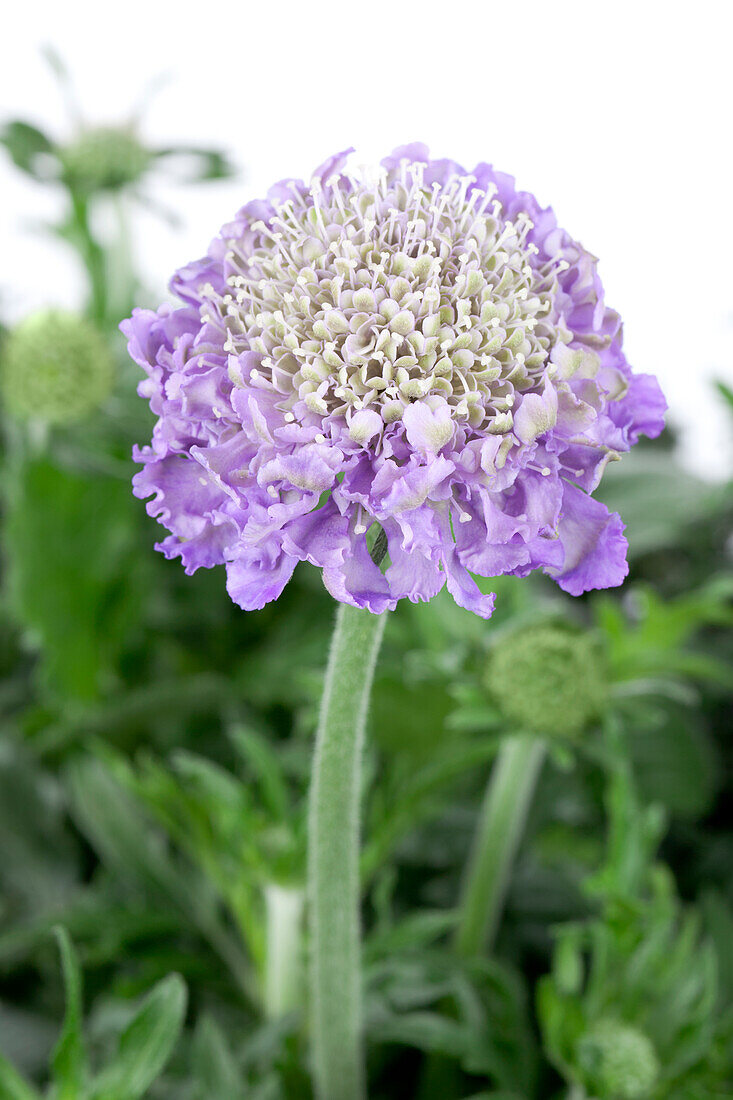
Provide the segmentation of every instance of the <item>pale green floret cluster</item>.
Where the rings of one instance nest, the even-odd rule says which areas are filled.
[[[23,320],[10,333],[2,350],[0,374],[4,406],[11,415],[21,420],[34,420],[54,424],[70,423],[82,419],[96,409],[108,397],[113,381],[113,361],[106,341],[90,323],[77,315],[51,310],[36,313]]]
[[[581,1067],[588,1076],[588,1083],[600,1100],[650,1100],[659,1077],[660,1064],[652,1043],[644,1033],[635,1028],[615,1020],[602,1020],[595,1025],[580,1040],[578,1052]]]
[[[551,625],[519,631],[502,639],[493,652],[488,672],[488,685],[505,716],[517,729],[542,735],[577,736],[602,707],[605,694],[605,682],[600,656],[596,647],[587,636],[575,634]]]
[[[65,176],[69,183],[83,191],[118,190],[140,178],[149,167],[151,156],[149,151],[142,145],[131,130],[123,128],[100,127],[83,131],[77,140],[61,151],[61,159]]]
[[[257,221],[251,228],[259,237],[252,255],[241,254],[237,240],[229,240],[230,292],[225,298],[228,350],[236,354],[251,349],[264,357],[250,381],[280,395],[285,410],[299,398],[313,414],[347,418],[357,440],[364,421],[354,415],[364,409],[383,426],[400,420],[408,404],[435,394],[447,401],[453,420],[497,435],[511,432],[516,395],[542,389],[551,351],[572,338],[555,315],[553,300],[565,261],[536,263],[537,247],[527,240],[533,222],[524,213],[507,222],[493,191],[470,190],[474,177],[462,177],[428,187],[422,180],[423,165],[415,164],[394,180],[384,173],[373,180],[332,181],[325,188],[316,180],[307,196],[296,190],[279,208],[270,228]]]

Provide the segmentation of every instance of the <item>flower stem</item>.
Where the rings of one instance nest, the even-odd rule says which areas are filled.
[[[304,905],[304,891],[298,887],[288,887],[269,882],[264,889],[267,931],[264,994],[266,1015],[272,1019],[277,1019],[297,1007],[301,990],[302,972],[301,968],[302,920]]]
[[[71,206],[70,230],[69,239],[78,252],[86,270],[89,284],[89,311],[91,319],[103,328],[107,317],[107,285],[104,250],[94,236],[91,227],[89,205],[88,200],[78,193],[70,190]]]
[[[311,939],[311,1001],[315,1088],[317,1100],[359,1100],[364,1094],[360,951],[359,821],[361,794],[361,769],[365,723],[374,670],[386,618],[342,604],[338,610],[322,700],[311,783],[309,815],[308,892]]]
[[[504,739],[491,772],[465,877],[455,946],[460,954],[469,957],[491,950],[498,927],[513,862],[517,852],[526,820],[530,802],[545,754],[545,743],[537,737],[514,735]]]

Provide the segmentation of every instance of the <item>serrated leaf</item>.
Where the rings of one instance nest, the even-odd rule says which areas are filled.
[[[92,1100],[139,1100],[163,1070],[169,1059],[179,1038],[184,1018],[187,996],[185,984],[179,974],[171,974],[156,985],[121,1035],[113,1061],[99,1076],[93,1087]]]

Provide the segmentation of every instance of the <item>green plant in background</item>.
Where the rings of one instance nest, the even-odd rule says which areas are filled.
[[[333,604],[308,572],[299,570],[277,605],[247,617],[222,602],[220,577],[181,578],[175,567],[149,554],[151,523],[129,498],[130,446],[150,431],[113,328],[141,284],[120,240],[97,238],[95,210],[143,197],[147,174],[187,151],[146,148],[137,126],[78,128],[69,141],[55,141],[17,120],[4,128],[3,141],[19,168],[66,195],[67,217],[54,233],[77,248],[87,275],[86,318],[56,324],[107,342],[94,357],[100,388],[54,390],[63,342],[46,347],[47,313],[7,333],[0,357],[21,382],[17,401],[4,373],[3,579],[0,608],[0,1098],[70,1100],[312,1100],[303,976],[306,791]],[[442,596],[423,606],[402,605],[390,616],[374,687],[363,791],[365,834],[361,862],[366,1027],[372,1100],[722,1100],[733,1088],[733,1003],[730,778],[725,768],[733,660],[730,566],[723,549],[733,521],[731,486],[706,484],[681,468],[668,436],[609,470],[603,495],[628,521],[632,572],[624,591],[571,602],[540,579],[499,579],[497,610],[489,628]],[[485,826],[493,779],[513,751],[529,753],[535,767],[513,769],[523,798],[505,801],[501,872],[477,907],[471,950],[459,952],[469,845],[498,834]],[[49,933],[58,923],[67,928],[83,961],[86,993],[83,1030],[80,981],[67,936],[61,935],[68,1004],[60,1042],[57,961]],[[227,171],[220,153],[188,151],[200,178]],[[40,371],[18,371],[33,358],[12,352],[25,331]],[[560,696],[556,673],[572,666],[573,692]],[[75,391],[88,408],[81,432],[72,417]],[[86,360],[74,352],[65,385]]]
[[[613,1096],[623,1100],[640,1100],[653,1094],[660,1075],[660,1063],[652,1043],[643,1032],[612,1019],[601,1020],[584,1034],[578,1045],[578,1060],[593,1092],[603,1096]]]
[[[49,310],[33,314],[12,329],[2,348],[2,388],[4,403],[10,415],[25,421],[34,420],[49,424],[70,423],[88,416],[102,404],[112,389],[114,368],[112,356],[106,340],[89,322],[72,314]]]
[[[495,641],[486,679],[489,690],[506,720],[518,730],[573,740],[580,736],[591,720],[602,713],[607,692],[606,676],[603,667],[604,656],[598,644],[589,635],[569,630],[566,626],[549,624],[499,636]]]
[[[52,1100],[140,1100],[168,1062],[180,1035],[186,1006],[186,988],[179,976],[172,974],[157,985],[131,1014],[111,1043],[106,1062],[102,1068],[94,1070],[90,1067],[83,1031],[82,979],[76,955],[66,931],[59,927],[56,932],[60,949],[66,993],[66,1011],[62,1029],[52,1053],[48,1089],[41,1092],[28,1082],[0,1054],[0,1095],[6,1100],[40,1100],[44,1096]]]
[[[72,118],[74,133],[65,140],[57,140],[27,120],[15,119],[7,122],[0,133],[0,141],[18,169],[35,180],[63,193],[67,210],[62,221],[49,229],[74,249],[82,264],[87,277],[88,299],[84,309],[100,328],[115,327],[134,305],[141,286],[130,254],[129,199],[147,206],[152,205],[145,192],[145,178],[156,168],[170,161],[180,181],[196,183],[227,178],[233,174],[232,165],[220,150],[193,146],[147,147],[140,133],[138,117],[117,126],[87,124],[76,102],[69,75],[60,57],[49,48],[45,56],[57,77]],[[97,228],[96,209],[104,204],[112,209],[116,231],[111,238],[101,235]]]
[[[488,669],[487,684],[507,724],[517,731],[503,740],[493,767],[466,873],[456,948],[464,955],[474,955],[492,947],[511,870],[546,749],[546,737],[577,739],[591,720],[602,711],[606,686],[601,667],[602,655],[589,637],[548,625],[499,637]]]
[[[149,757],[141,760],[135,772],[128,770],[123,780],[135,798],[139,798],[203,876],[216,889],[233,920],[255,970],[254,984],[247,989],[267,1018],[277,1018],[303,1007],[305,868],[305,834],[303,805],[293,804],[291,781],[274,747],[254,731],[235,726],[229,734],[243,767],[241,779],[197,754],[178,751],[166,767]]]
[[[661,1100],[665,1098],[707,1100],[727,1095],[733,1084],[732,1040],[729,992],[720,988],[716,953],[711,937],[703,935],[699,915],[679,904],[668,868],[653,863],[664,820],[654,808],[643,809],[638,803],[620,732],[612,728],[606,744],[610,751],[608,804],[609,834],[606,862],[586,883],[587,892],[599,909],[598,916],[557,929],[552,973],[538,984],[538,1007],[547,1052],[570,1086],[573,1100]]]
[[[396,613],[385,641],[385,661],[375,685],[374,744],[367,753],[367,773],[380,776],[367,795],[367,834],[363,865],[368,933],[365,946],[366,1016],[375,1096],[409,1095],[460,1100],[489,1090],[521,1100],[562,1094],[547,1061],[560,1066],[548,1028],[538,1051],[529,1015],[534,980],[549,967],[548,923],[563,920],[570,938],[605,897],[582,884],[606,866],[599,795],[612,760],[629,760],[638,786],[666,806],[673,823],[666,842],[679,874],[691,825],[714,803],[720,780],[706,756],[714,736],[715,701],[727,691],[720,677],[729,610],[722,580],[698,593],[649,600],[631,590],[623,605],[603,596],[587,609],[597,624],[590,635],[548,589],[508,580],[501,589],[502,608],[490,633],[446,600]],[[213,673],[240,625],[236,616],[206,619],[210,602],[207,585],[175,585],[164,570],[158,574],[166,598],[143,635],[147,665],[75,714],[39,710],[39,697],[10,671],[18,693],[3,727],[12,746],[25,726],[23,759],[6,758],[0,826],[6,861],[0,872],[0,893],[11,904],[0,940],[0,972],[16,982],[30,972],[53,988],[54,969],[43,945],[51,926],[63,918],[83,951],[89,980],[100,995],[137,996],[173,968],[183,973],[193,995],[192,1029],[155,1089],[165,1099],[248,1096],[309,1098],[301,1012],[269,1016],[265,1006],[266,883],[302,884],[303,837],[289,833],[307,784],[308,748],[321,681],[319,652],[328,630],[322,595],[303,578],[290,606],[239,641],[240,661],[219,681]],[[581,739],[553,738],[507,887],[506,907],[492,958],[458,962],[452,949],[461,867],[471,836],[476,835],[485,771],[510,729],[498,694],[486,686],[503,640],[550,629],[595,654],[600,646],[610,685],[601,712],[612,708],[625,734],[610,756],[593,715]],[[660,815],[643,812],[635,843],[615,843],[614,881],[638,899],[659,841]],[[230,719],[244,711],[256,717],[291,792],[283,802],[278,780],[239,752]],[[710,1015],[709,1075],[729,1072],[721,993]],[[619,996],[602,1005],[592,1024],[632,1027],[663,1052]],[[47,1012],[32,982],[20,1000],[33,1015],[21,1025],[41,1046]],[[588,1016],[590,1039],[574,1043],[572,1074],[590,1073],[597,1045]],[[87,555],[101,534],[68,524],[69,554]],[[116,754],[91,755],[88,738],[101,735],[119,745]],[[143,690],[151,661],[174,679]],[[688,721],[684,740],[672,730],[681,708]],[[200,639],[196,666],[190,664],[188,636]],[[630,802],[622,798],[612,820],[628,818]],[[728,910],[718,894],[722,944]],[[702,885],[725,891],[723,872]],[[656,647],[662,645],[670,675],[663,675]],[[43,645],[55,655],[64,651],[60,641]],[[93,858],[93,878],[79,872]],[[671,619],[687,624],[672,635]],[[9,840],[22,835],[23,851]]]
[[[129,510],[123,482],[119,478],[89,477],[81,470],[61,468],[49,453],[62,439],[73,439],[78,422],[109,419],[102,406],[109,405],[117,368],[109,340],[86,318],[53,309],[34,313],[11,329],[0,347],[0,392],[6,413],[4,490],[7,599],[28,631],[29,643],[47,655],[44,672],[48,686],[84,699],[97,695],[110,658],[116,649],[120,615],[125,616],[118,578],[129,552]],[[91,552],[85,556],[78,554],[85,537]]]
[[[169,161],[180,166],[178,177],[194,183],[231,176],[232,167],[219,150],[189,147],[149,148],[141,141],[136,120],[120,127],[86,125],[76,103],[68,74],[55,52],[46,52],[69,106],[76,133],[66,141],[56,140],[25,120],[9,120],[0,133],[0,141],[19,170],[63,194],[67,214],[51,231],[74,249],[84,267],[88,293],[83,316],[51,308],[37,311],[6,331],[0,343],[0,386],[5,414],[5,497],[6,595],[13,612],[25,627],[26,645],[42,654],[40,671],[46,690],[58,700],[90,701],[106,693],[116,682],[122,651],[147,590],[149,572],[134,549],[141,523],[129,499],[131,442],[146,430],[147,419],[134,396],[134,371],[121,351],[117,323],[132,307],[141,289],[129,248],[129,201],[145,201],[144,179],[156,166]],[[117,235],[103,236],[97,208],[112,206]],[[137,574],[137,586],[120,580]]]
[[[121,190],[140,181],[150,169],[155,159],[155,152],[144,147],[132,128],[101,126],[83,130],[73,142],[60,148],[59,157],[62,178],[69,189],[78,193],[91,195],[97,192],[112,192]]]

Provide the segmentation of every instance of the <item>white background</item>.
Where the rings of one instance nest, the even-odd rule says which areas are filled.
[[[468,165],[487,159],[554,208],[562,225],[600,257],[607,299],[625,319],[626,349],[635,369],[658,374],[672,407],[672,421],[683,429],[688,464],[715,477],[731,469],[730,422],[710,386],[712,377],[733,380],[733,231],[731,3],[717,2],[496,2],[371,0],[189,3],[128,0],[111,4],[37,0],[6,12],[0,52],[0,109],[4,118],[22,116],[63,137],[72,125],[39,49],[50,42],[66,59],[89,122],[125,121],[156,76],[170,77],[144,111],[142,134],[151,143],[197,142],[224,146],[242,168],[242,179],[196,189],[179,187],[159,178],[152,193],[180,213],[185,225],[175,232],[148,215],[136,221],[135,243],[148,282],[160,292],[173,268],[201,254],[217,229],[242,203],[282,176],[307,174],[332,151],[355,144],[360,161],[376,161],[396,144],[426,140],[434,153]],[[79,274],[61,248],[34,232],[33,223],[59,213],[50,192],[21,178],[3,159],[0,168],[3,232],[0,313],[11,320],[40,304],[72,305],[79,300]]]

